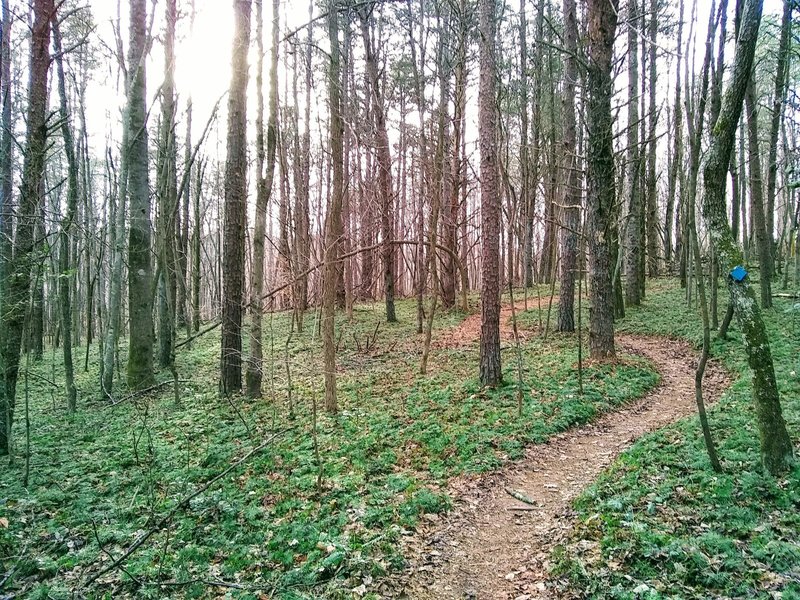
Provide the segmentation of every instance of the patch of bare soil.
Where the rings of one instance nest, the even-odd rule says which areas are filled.
[[[477,312],[470,315],[456,327],[442,330],[437,332],[431,344],[436,348],[457,348],[471,345],[480,339],[481,323],[481,313]],[[513,316],[515,312],[518,317],[526,308],[525,300],[517,300],[513,308],[511,304],[506,304],[501,307],[500,316],[500,331],[501,341],[513,341]],[[551,310],[551,327],[554,327],[557,316],[558,295],[552,298],[548,296],[539,300],[542,312],[546,314],[549,305]],[[528,298],[527,308],[532,309],[538,307],[536,298]],[[530,333],[519,328],[518,333],[521,341]]]
[[[452,484],[450,492],[457,501],[456,508],[446,516],[429,515],[422,527],[406,540],[406,554],[410,560],[410,567],[390,585],[392,596],[416,599],[502,599],[529,600],[553,597],[546,584],[551,550],[562,541],[573,526],[571,503],[623,451],[642,435],[665,426],[696,411],[694,396],[694,377],[697,355],[687,343],[663,338],[617,336],[618,345],[625,351],[645,356],[653,362],[663,377],[660,385],[647,396],[614,412],[608,413],[589,425],[557,435],[547,443],[531,447],[524,458],[496,474],[476,479],[459,479]],[[704,385],[704,395],[709,403],[714,402],[730,382],[721,366],[712,361],[708,364]],[[451,338],[450,344],[480,334],[480,317],[475,325],[472,316],[460,326],[459,337]],[[535,503],[526,504],[509,495],[506,489],[516,490]],[[504,335],[508,335],[510,307],[505,307],[503,320]]]

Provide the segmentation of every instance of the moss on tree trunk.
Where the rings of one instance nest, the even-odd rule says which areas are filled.
[[[704,182],[703,213],[722,268],[727,274],[743,262],[742,252],[734,239],[728,222],[725,204],[725,178],[734,144],[735,126],[741,116],[743,102],[751,71],[763,4],[763,0],[749,0],[744,8],[729,87],[725,93],[719,118],[712,132],[711,143],[704,168]],[[764,466],[772,475],[784,471],[793,460],[793,449],[782,413],[767,332],[754,292],[746,277],[739,282],[729,275],[728,280],[731,301],[742,333],[743,341],[753,375],[753,396],[761,444],[761,457]]]

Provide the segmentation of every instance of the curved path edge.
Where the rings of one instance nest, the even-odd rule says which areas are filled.
[[[404,540],[404,554],[409,560],[409,568],[382,586],[382,593],[392,597],[432,600],[466,599],[530,600],[553,597],[546,584],[551,551],[573,527],[572,501],[639,437],[696,413],[694,394],[694,376],[698,355],[687,342],[647,336],[617,335],[617,342],[624,351],[644,356],[654,363],[661,376],[661,383],[642,398],[601,416],[589,424],[558,434],[545,443],[529,447],[525,457],[490,475],[470,478],[458,478],[450,484],[449,492],[456,500],[456,508],[446,516],[432,517]],[[712,360],[708,363],[704,380],[704,394],[707,403],[715,403],[732,379],[720,364]],[[511,497],[504,488],[513,488],[535,501],[535,505],[527,505]]]

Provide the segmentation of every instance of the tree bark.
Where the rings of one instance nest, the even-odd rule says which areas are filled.
[[[683,124],[681,97],[682,97],[680,69],[680,61],[677,59],[675,94],[673,117],[673,145],[672,160],[668,180],[668,188],[666,210],[666,219],[664,237],[664,250],[666,267],[668,271],[673,269],[673,231],[675,216],[675,208],[678,185],[678,175],[682,166],[683,159],[682,152],[682,140]],[[677,40],[677,48],[683,48],[682,41],[684,6],[684,1],[680,0],[679,8]]]
[[[263,374],[263,356],[262,325],[264,278],[264,262],[267,210],[272,192],[275,170],[277,138],[278,84],[277,70],[278,56],[278,27],[279,13],[278,0],[273,0],[272,11],[272,37],[270,55],[269,88],[269,109],[265,149],[263,125],[263,0],[256,0],[257,40],[257,53],[256,88],[257,92],[256,145],[257,192],[253,238],[253,253],[250,298],[251,323],[250,334],[250,355],[247,362],[246,379],[246,390],[249,397],[260,398]],[[267,171],[264,175],[265,163]]]
[[[157,244],[157,255],[160,267],[158,316],[159,330],[158,338],[159,344],[158,358],[160,367],[165,368],[172,366],[174,361],[173,349],[175,336],[177,283],[176,236],[180,230],[176,225],[176,218],[179,214],[177,191],[177,151],[175,129],[175,113],[176,109],[174,68],[175,64],[175,32],[177,17],[177,0],[166,0],[164,43],[164,81],[161,87],[161,137],[159,147],[157,186],[159,205],[159,234]]]
[[[12,255],[13,211],[12,205],[13,195],[13,143],[11,111],[12,107],[11,88],[11,17],[9,0],[2,0],[2,30],[0,34],[0,100],[2,104],[2,112],[0,132],[0,289],[6,290],[6,276]],[[3,326],[0,322],[0,334]]]
[[[637,30],[639,18],[637,0],[629,0],[627,19],[628,41],[627,51],[628,59],[628,101],[626,191],[628,212],[624,219],[625,233],[625,274],[626,278],[625,297],[626,306],[635,306],[641,303],[640,271],[642,246],[641,234],[643,213],[641,203],[640,183],[639,120],[639,100],[638,91],[639,79],[638,56],[638,39]]]
[[[649,57],[648,65],[649,71],[649,119],[648,136],[646,141],[648,150],[646,176],[646,220],[647,272],[650,277],[656,277],[660,274],[659,261],[659,249],[657,183],[656,159],[657,155],[657,137],[658,113],[656,100],[657,58],[658,10],[658,0],[650,0],[650,10],[648,31]]]
[[[704,168],[704,183],[703,212],[713,242],[718,251],[721,267],[729,273],[742,262],[742,253],[731,234],[725,207],[725,188],[726,174],[734,145],[735,127],[741,116],[743,102],[751,74],[762,10],[763,0],[747,0],[743,12],[729,87],[724,94],[719,118],[711,134],[711,141]],[[747,277],[740,281],[728,276],[730,298],[743,335],[743,341],[753,375],[753,396],[761,444],[761,456],[764,467],[773,475],[784,471],[794,460],[792,444],[783,418],[767,331],[752,288]]]
[[[772,308],[772,300],[771,283],[773,267],[772,262],[772,234],[767,228],[767,219],[764,199],[760,149],[759,144],[758,119],[755,95],[755,84],[751,75],[745,94],[746,119],[748,134],[748,152],[751,211],[758,255],[760,288],[761,294],[761,309]]]
[[[774,225],[775,202],[778,166],[777,157],[778,136],[783,115],[783,108],[786,98],[788,84],[789,42],[789,37],[792,24],[792,0],[784,0],[783,13],[782,17],[772,104],[768,157],[766,224],[768,240],[770,244],[771,257],[770,262],[773,269],[775,260]]]
[[[70,271],[73,267],[70,255],[70,243],[71,231],[77,208],[78,198],[78,166],[75,154],[75,143],[68,105],[62,51],[62,41],[58,17],[54,12],[52,19],[53,45],[57,70],[57,81],[62,135],[68,170],[66,211],[62,219],[59,234],[59,294],[61,325],[62,345],[68,411],[72,413],[76,410],[77,394],[74,378],[74,369],[72,353],[72,334],[70,281],[72,277]]]
[[[34,255],[34,230],[41,200],[40,190],[47,147],[48,72],[50,63],[50,21],[55,11],[53,0],[35,0],[32,5],[34,21],[31,36],[31,50],[28,91],[27,128],[19,206],[17,216],[12,260],[7,266],[7,280],[0,304],[0,321],[3,335],[0,341],[0,442],[0,455],[9,454],[14,413],[20,354],[25,318],[28,306]]]
[[[500,289],[501,267],[499,259],[500,215],[500,194],[498,176],[497,149],[496,65],[495,60],[496,26],[496,0],[479,0],[479,40],[480,62],[479,97],[479,125],[481,208],[481,234],[482,242],[481,291],[480,382],[485,386],[498,386],[502,381],[499,325],[500,311]]]
[[[130,34],[127,124],[129,145],[127,157],[128,165],[128,190],[130,197],[130,220],[128,254],[128,294],[130,325],[129,350],[127,370],[128,387],[133,390],[142,389],[153,385],[153,326],[151,280],[151,207],[149,181],[146,91],[146,55],[147,51],[146,10],[146,0],[130,0]]]
[[[564,32],[566,50],[565,61],[564,86],[562,105],[564,124],[563,134],[564,138],[563,145],[564,161],[567,171],[564,199],[564,226],[561,231],[561,281],[557,330],[563,332],[573,332],[575,328],[574,308],[578,237],[577,233],[580,228],[581,180],[578,162],[575,100],[576,88],[578,81],[578,30],[575,0],[563,0]]]
[[[225,207],[222,275],[223,281],[220,394],[227,397],[242,390],[242,344],[241,333],[243,309],[246,213],[247,197],[247,150],[246,143],[248,64],[248,56],[250,37],[251,0],[234,0],[235,28],[232,56],[232,71],[228,105],[227,152],[224,189]]]
[[[341,96],[341,71],[340,58],[338,0],[328,0],[328,14],[327,21],[330,46],[330,56],[328,72],[328,86],[330,141],[330,157],[332,165],[331,199],[325,227],[323,288],[322,327],[325,389],[325,408],[330,414],[338,411],[336,380],[336,352],[334,339],[336,299],[338,277],[337,260],[338,248],[342,233],[341,217],[344,189],[343,172],[344,155],[343,150],[344,124],[342,115]]]
[[[611,75],[613,46],[617,24],[618,0],[587,0],[588,70],[587,75],[588,108],[586,117],[588,130],[587,169],[587,202],[586,227],[588,234],[588,273],[590,285],[590,330],[589,335],[590,357],[596,360],[614,359],[614,305],[612,283],[612,264],[609,244],[615,235],[616,224],[614,218],[615,186],[613,144],[613,125],[611,113],[612,80]]]
[[[381,217],[381,234],[382,242],[381,255],[383,270],[386,318],[387,322],[397,322],[394,299],[395,293],[395,246],[392,242],[394,226],[394,201],[392,188],[391,157],[384,103],[384,96],[381,90],[376,49],[373,45],[370,28],[371,16],[375,8],[375,2],[361,6],[358,12],[365,53],[366,70],[375,124],[376,151]]]

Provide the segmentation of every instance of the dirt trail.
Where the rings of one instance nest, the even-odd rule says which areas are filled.
[[[497,474],[475,480],[457,480],[450,491],[458,499],[456,509],[440,519],[433,518],[406,544],[411,566],[398,583],[401,597],[416,599],[503,599],[530,600],[552,597],[545,586],[551,550],[572,528],[571,503],[582,490],[592,483],[613,460],[639,437],[695,412],[694,377],[697,355],[688,344],[665,339],[624,335],[616,338],[623,351],[645,356],[655,364],[662,377],[660,385],[645,397],[623,408],[607,414],[588,425],[556,436],[547,443],[531,447],[524,458]],[[707,368],[704,389],[707,401],[714,402],[730,382],[722,367],[712,361]],[[476,328],[470,316],[448,342],[457,345],[469,339],[469,334],[480,329],[479,315]],[[526,505],[510,496],[504,488],[516,489],[535,501],[535,506]],[[504,337],[511,336],[510,307],[506,307],[501,321]]]

